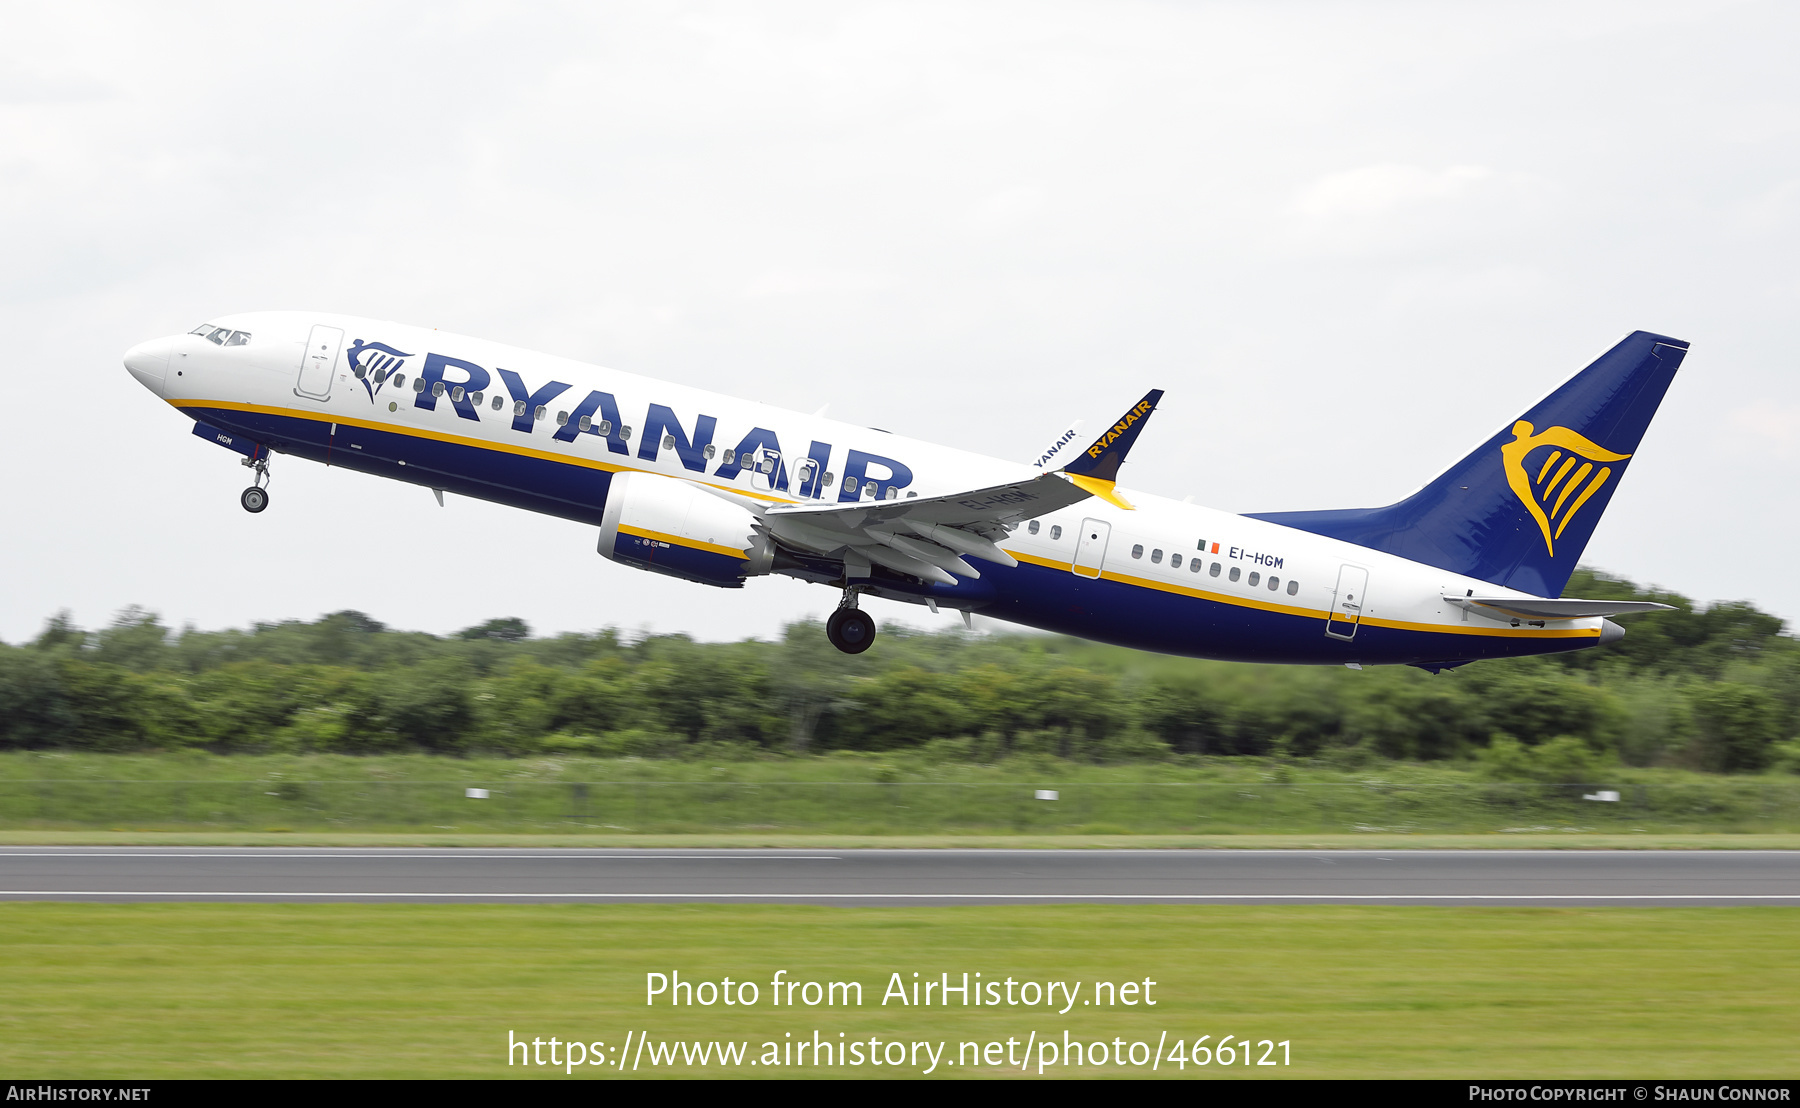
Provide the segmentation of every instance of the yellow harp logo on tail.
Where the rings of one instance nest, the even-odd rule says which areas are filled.
[[[1531,422],[1520,420],[1513,426],[1514,441],[1500,448],[1509,485],[1526,506],[1542,532],[1548,554],[1555,558],[1554,543],[1585,503],[1602,488],[1614,472],[1606,463],[1625,461],[1630,455],[1608,451],[1571,429],[1556,425],[1537,435]]]

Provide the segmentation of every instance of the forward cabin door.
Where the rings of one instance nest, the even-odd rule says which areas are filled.
[[[1367,570],[1357,566],[1343,565],[1340,570],[1332,607],[1325,630],[1326,635],[1348,641],[1354,638],[1365,605],[1368,576]]]
[[[1099,578],[1110,534],[1110,525],[1102,520],[1090,518],[1083,520],[1077,539],[1077,548],[1071,570],[1075,575],[1088,578]]]
[[[319,400],[328,398],[344,332],[338,328],[317,324],[312,329],[299,366],[299,376],[295,391],[298,395]]]

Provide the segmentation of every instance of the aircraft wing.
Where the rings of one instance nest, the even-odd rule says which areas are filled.
[[[777,505],[762,512],[761,522],[779,542],[820,555],[843,558],[849,576],[867,576],[870,563],[928,581],[954,585],[958,577],[978,578],[980,574],[967,557],[1012,567],[1018,562],[995,544],[1020,522],[1055,511],[1096,495],[1124,508],[1132,507],[1113,488],[1118,468],[1163,392],[1154,389],[1063,469],[1008,483],[939,496],[827,505]]]
[[[1675,610],[1671,605],[1642,601],[1591,600],[1568,598],[1445,596],[1446,601],[1465,610],[1495,618],[1513,618],[1531,620],[1567,620],[1619,615],[1661,610]]]

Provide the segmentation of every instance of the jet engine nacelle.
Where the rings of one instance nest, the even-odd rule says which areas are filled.
[[[638,568],[721,587],[740,587],[747,577],[769,574],[775,549],[768,535],[755,526],[756,518],[749,510],[682,481],[646,473],[620,472],[613,475],[605,505],[598,546],[599,554],[611,560]]]

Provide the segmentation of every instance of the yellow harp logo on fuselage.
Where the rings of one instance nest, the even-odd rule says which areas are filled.
[[[1513,426],[1514,441],[1501,447],[1503,464],[1510,487],[1525,505],[1542,532],[1548,554],[1555,558],[1554,543],[1585,503],[1603,487],[1614,471],[1606,463],[1624,461],[1631,456],[1606,450],[1568,427],[1554,426],[1537,435],[1532,423],[1521,420]],[[1541,458],[1527,458],[1540,447],[1551,447]]]

